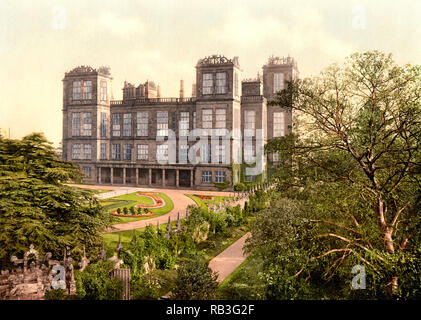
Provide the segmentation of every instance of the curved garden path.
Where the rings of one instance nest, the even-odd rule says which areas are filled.
[[[251,236],[250,231],[243,236],[231,245],[217,256],[211,260],[209,264],[209,268],[213,271],[218,273],[218,277],[217,281],[220,283],[226,279],[229,275],[243,263],[249,254],[245,254],[243,251],[243,248],[247,239]]]
[[[187,205],[195,204],[194,200],[191,199],[184,194],[212,195],[219,196],[232,196],[234,192],[207,191],[203,191],[187,189],[186,190],[180,189],[145,188],[131,187],[125,187],[102,185],[73,185],[71,186],[89,189],[99,189],[114,190],[112,191],[94,195],[100,200],[135,192],[160,192],[165,194],[174,202],[174,208],[168,213],[155,218],[153,218],[118,224],[113,225],[113,227],[107,230],[106,233],[137,229],[139,228],[143,228],[149,225],[156,225],[158,221],[161,224],[168,222],[168,217],[171,217],[171,221],[175,221],[179,212],[180,214],[180,218],[185,218]],[[234,204],[239,204],[243,207],[245,200],[245,198]]]

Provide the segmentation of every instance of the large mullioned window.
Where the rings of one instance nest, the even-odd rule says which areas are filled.
[[[100,130],[100,136],[102,137],[106,137],[107,135],[107,114],[105,113],[101,113]]]
[[[72,92],[72,96],[73,100],[81,100],[82,96],[82,88],[81,81],[74,81],[73,84]]]
[[[72,113],[72,136],[80,136],[81,131],[80,124],[81,117],[81,113],[77,112],[79,113]]]
[[[168,159],[168,146],[167,144],[157,145],[157,160],[160,161],[167,161]]]
[[[107,82],[105,81],[101,81],[100,88],[100,100],[103,101],[107,101]]]
[[[157,114],[157,136],[168,136],[168,112],[166,111],[158,111]]]
[[[204,95],[209,94],[213,94],[213,74],[211,73],[205,73],[203,74],[202,91]]]
[[[220,72],[216,73],[216,93],[219,94],[223,94],[227,93],[227,73],[225,72]]]
[[[179,132],[179,135],[182,136],[188,136],[189,134],[189,112],[180,112]]]
[[[106,154],[106,148],[107,144],[105,143],[101,143],[100,146],[100,160],[105,160],[107,159]]]
[[[244,145],[244,159],[246,162],[247,163],[252,163],[254,159],[255,153],[255,147],[253,144],[249,143]]]
[[[77,160],[81,159],[80,158],[81,148],[81,144],[73,144],[72,147],[72,159]]]
[[[215,117],[216,117],[215,121],[216,135],[225,135],[226,133],[226,109],[216,109],[216,113]]]
[[[115,160],[120,160],[121,158],[121,151],[120,147],[121,148],[120,144],[112,144],[112,159]]]
[[[180,144],[179,147],[179,160],[182,162],[186,162],[188,159],[188,145],[186,144]]]
[[[92,98],[92,81],[90,80],[86,80],[82,81],[78,80],[79,81],[73,81],[72,86],[72,99],[75,100],[82,100],[82,96],[84,100],[91,100]]]
[[[84,144],[84,160],[91,160],[92,158],[92,145],[90,144]]]
[[[132,158],[132,146],[133,148],[132,144],[124,144],[124,160],[131,160]]]
[[[92,116],[91,112],[86,112],[84,113],[83,126],[83,136],[91,136],[92,134]]]
[[[123,136],[127,137],[132,135],[132,131],[131,114],[129,113],[125,114],[123,114]]]
[[[83,98],[84,100],[88,100],[92,99],[92,82],[93,81],[87,80],[83,82]]]
[[[216,162],[219,163],[225,163],[226,159],[225,145],[217,145],[216,148],[215,152]]]
[[[210,135],[210,134],[212,127],[212,109],[202,109],[202,124],[203,134],[206,135]]]
[[[207,183],[211,183],[212,181],[212,175],[211,171],[202,171],[202,182]]]
[[[137,147],[137,159],[140,160],[148,160],[148,145],[146,144],[138,144]]]
[[[137,136],[148,136],[148,119],[149,115],[148,112],[137,112]]]
[[[215,182],[217,183],[221,183],[225,182],[225,172],[223,171],[216,171],[215,174]]]
[[[274,73],[273,88],[273,93],[275,93],[279,91],[284,89],[284,74],[282,73]]]
[[[282,112],[274,112],[273,115],[273,137],[277,137],[284,136],[285,134],[285,122],[284,113]]]
[[[120,114],[116,113],[115,113],[113,114],[112,115],[112,135],[113,137],[120,136],[121,134],[120,118]]]
[[[253,110],[246,110],[245,113],[244,129],[245,135],[250,136],[254,136],[255,134],[255,111]]]

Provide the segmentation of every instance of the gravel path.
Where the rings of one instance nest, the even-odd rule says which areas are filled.
[[[218,282],[220,283],[226,279],[235,269],[239,267],[244,260],[249,256],[243,253],[243,248],[247,238],[251,237],[251,233],[247,233],[217,256],[210,261],[209,266],[213,271],[218,272]]]

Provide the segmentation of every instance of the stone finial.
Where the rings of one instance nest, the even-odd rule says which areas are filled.
[[[102,243],[102,248],[99,253],[98,255],[98,259],[103,260],[105,260],[106,256],[106,252],[104,248],[104,240]]]
[[[180,217],[180,213],[178,212],[177,218],[177,222],[176,226],[177,226],[176,230],[179,231],[181,230],[181,224]]]
[[[121,242],[121,236],[119,233],[119,241],[117,246],[115,250],[117,253],[123,248],[123,246]]]
[[[114,256],[112,257],[107,260],[112,261],[115,263],[114,268],[115,269],[119,269],[122,263],[123,265],[124,261],[120,259],[116,256]]]
[[[133,235],[131,243],[131,245],[134,245],[136,242],[136,232],[134,228],[133,230]]]
[[[169,238],[172,230],[171,221],[170,215],[168,218],[168,222],[167,224],[165,238]]]
[[[79,264],[80,270],[81,271],[83,271],[88,265],[90,261],[86,256],[86,251],[84,246],[83,249],[83,256]]]

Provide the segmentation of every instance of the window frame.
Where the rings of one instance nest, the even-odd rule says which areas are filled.
[[[202,173],[202,183],[212,183],[212,171],[208,170],[203,170]]]
[[[121,144],[117,143],[116,144],[112,144],[112,150],[111,159],[114,160],[121,160]]]
[[[132,114],[130,113],[123,113],[123,125],[122,136],[124,137],[128,137],[132,136]]]
[[[106,81],[101,81],[100,84],[100,101],[106,101],[108,100],[108,96],[107,83]]]
[[[226,180],[226,175],[225,171],[215,171],[215,183],[224,183]]]
[[[148,130],[149,122],[149,112],[145,111],[138,111],[136,115],[136,135],[139,137],[147,137],[149,132]]]
[[[228,76],[227,72],[223,71],[216,73],[215,84],[216,94],[227,94],[228,90],[227,80]],[[221,75],[224,75],[224,77],[220,78]]]
[[[202,94],[205,95],[212,95],[214,92],[214,84],[213,73],[207,72],[206,72],[202,74]],[[206,78],[204,77],[208,76],[210,77]]]
[[[168,136],[168,129],[169,116],[168,111],[157,111],[156,114],[156,120],[157,130],[156,135],[159,136],[164,136],[162,137]],[[167,115],[165,116],[161,116],[165,114]],[[166,122],[165,120],[166,118]]]
[[[72,100],[74,101],[78,101],[82,100],[82,81],[80,80],[76,80],[72,82]],[[78,86],[75,86],[75,84],[78,84]]]
[[[72,160],[81,160],[81,144],[79,143],[75,143],[77,144],[72,144]],[[75,157],[75,154],[77,154],[77,157]],[[78,152],[75,151],[78,150]]]
[[[149,145],[147,144],[137,144],[137,160],[147,161],[149,158]]]
[[[91,100],[92,98],[92,81],[90,80],[84,80],[83,83],[83,100]],[[89,91],[88,89],[89,87]],[[90,85],[87,85],[88,84]]]

